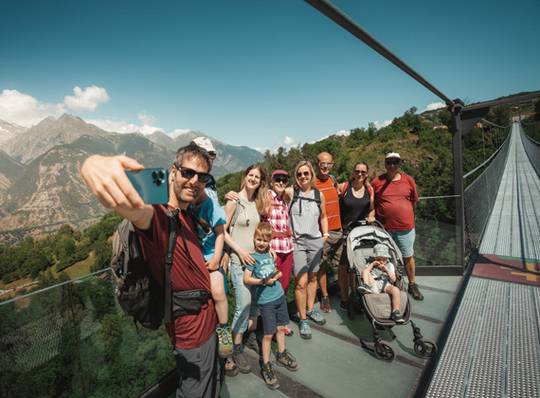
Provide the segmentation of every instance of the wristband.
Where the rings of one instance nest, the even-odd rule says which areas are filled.
[[[331,235],[327,232],[325,233],[323,233],[323,237],[328,237]]]

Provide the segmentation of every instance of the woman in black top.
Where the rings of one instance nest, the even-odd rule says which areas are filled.
[[[340,214],[342,226],[345,238],[349,230],[349,226],[355,222],[364,219],[369,223],[375,221],[374,198],[374,192],[368,180],[368,165],[362,161],[355,164],[352,178],[348,181],[344,182],[339,185],[340,199]],[[341,258],[338,273],[338,277],[341,295],[341,307],[345,309],[348,308],[349,286],[350,284],[347,270],[349,266],[348,262],[347,251],[344,246]]]

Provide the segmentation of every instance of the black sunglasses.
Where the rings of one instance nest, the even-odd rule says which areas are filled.
[[[385,159],[385,164],[392,165],[397,165],[401,163],[400,159],[387,159],[386,161]]]
[[[307,177],[311,175],[311,172],[307,171],[303,172],[299,172],[295,175],[298,177],[303,177],[301,176]]]
[[[289,177],[281,175],[282,176],[276,176],[272,179],[276,182],[281,183],[287,183],[289,181]]]
[[[203,172],[196,172],[195,170],[177,165],[175,162],[174,165],[176,168],[180,173],[183,178],[190,180],[196,175],[197,175],[198,181],[205,184],[211,181],[213,179],[212,178],[211,174]]]

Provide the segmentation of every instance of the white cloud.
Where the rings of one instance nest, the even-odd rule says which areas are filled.
[[[445,104],[441,102],[435,102],[427,105],[426,107],[421,113],[428,111],[430,111],[446,107],[446,104]]]
[[[89,123],[93,124],[106,131],[119,133],[122,134],[133,133],[138,132],[147,135],[151,134],[157,131],[164,131],[162,128],[153,126],[145,125],[140,125],[124,121],[120,121],[105,119],[84,119]]]
[[[192,132],[194,131],[190,129],[174,129],[169,135],[173,138],[175,138],[181,135]]]
[[[156,120],[156,119],[154,116],[146,114],[146,112],[143,112],[138,114],[138,119],[145,125],[151,126],[151,125],[155,124]]]
[[[350,130],[338,130],[340,131],[336,131],[333,135],[344,136],[348,136],[350,134]]]
[[[77,111],[94,111],[100,103],[103,103],[109,101],[109,96],[105,88],[104,88],[93,85],[82,89],[78,86],[73,88],[74,96],[64,96],[64,102],[68,108]]]
[[[29,127],[37,123],[43,119],[49,116],[57,117],[63,114],[66,110],[64,104],[60,103],[54,104],[41,102],[31,96],[15,90],[3,89],[0,95],[0,119],[23,126]]]
[[[373,122],[373,123],[377,129],[379,129],[387,126],[391,124],[393,120],[389,119],[391,120],[378,121],[378,120]]]
[[[295,145],[296,143],[295,139],[289,136],[285,136],[284,140],[283,141],[284,145],[288,147]]]

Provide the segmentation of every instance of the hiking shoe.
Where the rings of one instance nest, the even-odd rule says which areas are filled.
[[[340,301],[340,310],[347,311],[348,311],[349,306],[349,302],[347,301]]]
[[[417,284],[415,283],[409,283],[408,288],[408,293],[416,300],[420,300],[420,301],[424,299],[424,297],[421,292],[420,292]]]
[[[321,311],[327,313],[331,312],[331,308],[330,301],[328,296],[322,296],[321,298],[320,307]]]
[[[229,377],[233,377],[237,375],[239,371],[238,367],[232,357],[228,357],[225,361],[224,367],[225,375]]]
[[[307,312],[306,314],[308,318],[314,322],[319,325],[323,325],[326,323],[326,319],[321,315],[321,313],[314,309],[311,309],[313,310]]]
[[[358,291],[362,293],[363,294],[371,294],[372,292],[370,286],[365,283],[361,283],[358,287]]]
[[[218,339],[218,354],[220,358],[227,358],[232,355],[233,351],[233,346],[232,333],[229,325],[222,327],[217,327],[216,332]]]
[[[290,352],[286,350],[285,349],[283,353],[276,352],[276,363],[278,366],[282,366],[289,370],[290,371],[294,371],[298,370],[298,365],[295,357],[290,354]]]
[[[253,332],[249,332],[244,335],[243,343],[245,347],[249,348],[258,354],[260,353],[260,348],[259,343],[257,340],[256,333],[252,331]]]
[[[306,339],[311,339],[312,337],[311,329],[309,323],[310,322],[306,319],[307,320],[300,320],[299,325],[299,333],[301,338]]]
[[[274,371],[270,362],[261,365],[261,375],[267,386],[269,388],[273,390],[279,388],[279,383]]]
[[[404,324],[405,322],[405,321],[401,314],[399,310],[396,310],[392,312],[390,318],[392,320],[397,324]]]
[[[251,372],[251,368],[249,364],[245,354],[243,351],[243,346],[241,345],[236,346],[235,344],[233,351],[233,359],[236,364],[237,367],[240,372],[246,374]]]

